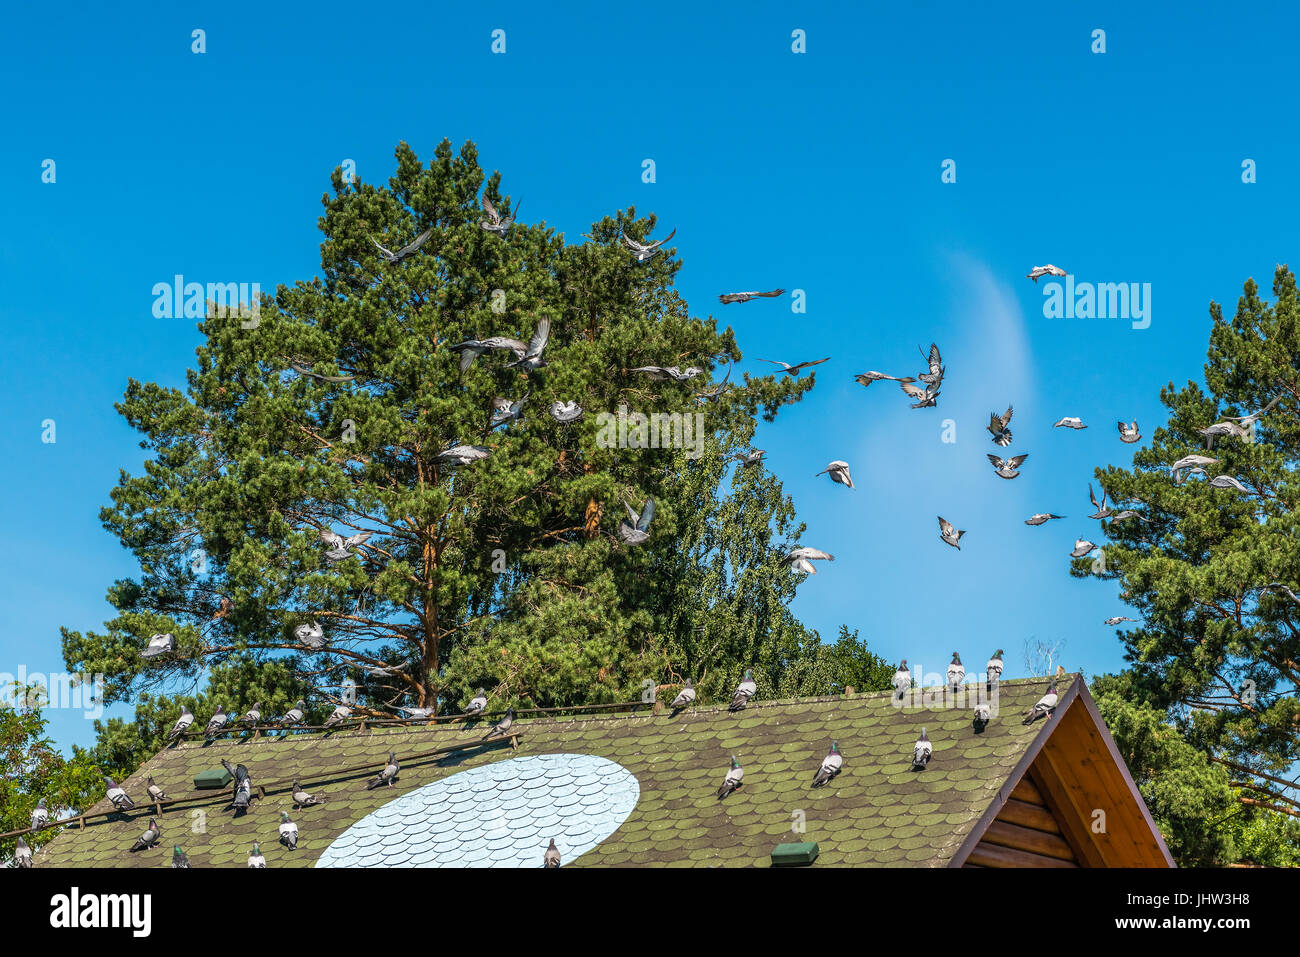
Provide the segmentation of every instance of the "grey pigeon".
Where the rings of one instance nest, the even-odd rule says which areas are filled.
[[[526,397],[514,401],[501,397],[494,397],[492,401],[493,412],[489,424],[490,429],[521,419],[521,411],[527,399]]]
[[[303,623],[296,626],[293,633],[296,640],[308,648],[318,651],[326,647],[328,642],[325,636],[323,627],[318,621],[314,621],[309,624]]]
[[[820,787],[824,786],[840,773],[843,765],[843,757],[838,748],[838,741],[833,741],[829,752],[825,757],[812,783],[812,787]]]
[[[397,760],[394,752],[390,752],[386,766],[379,772],[375,779],[371,780],[367,785],[367,790],[372,790],[382,785],[391,787],[400,769],[400,766]]]
[[[290,360],[290,365],[291,369],[301,375],[322,381],[334,383],[341,382],[354,381],[356,377],[353,375],[331,375],[315,372],[310,365],[299,361]]]
[[[740,787],[745,772],[733,754],[730,763],[730,767],[718,792],[718,800],[723,799]]]
[[[744,676],[735,691],[728,710],[733,712],[744,709],[756,692],[756,685],[750,669],[746,669]]]
[[[722,304],[744,303],[757,298],[776,298],[786,293],[783,287],[768,291],[749,291],[721,294],[717,297]]]
[[[989,462],[993,465],[995,473],[1001,478],[1008,480],[1016,479],[1021,474],[1018,470],[1020,466],[1029,455],[1026,453],[1006,459],[986,453]]]
[[[329,716],[323,726],[326,729],[334,727],[340,724],[350,716],[351,712],[351,708],[347,705],[343,704],[339,704]]]
[[[1038,279],[1044,276],[1063,277],[1067,275],[1067,271],[1050,263],[1042,266],[1036,266],[1032,268],[1030,273],[1026,274],[1026,278],[1030,278],[1036,283]]]
[[[302,789],[296,778],[292,783],[292,797],[295,810],[308,806],[324,803],[324,800],[318,798]]]
[[[1132,423],[1127,424],[1122,421],[1117,422],[1117,426],[1120,436],[1121,441],[1127,444],[1132,444],[1138,442],[1141,438],[1137,420],[1135,419]]]
[[[941,540],[960,551],[960,538],[966,534],[966,530],[957,530],[954,525],[939,515],[938,519],[941,535]]]
[[[1077,539],[1074,548],[1069,555],[1073,558],[1080,558],[1090,553],[1098,547],[1095,543],[1082,539]]]
[[[504,736],[509,732],[513,724],[515,713],[513,707],[510,707],[503,718],[495,724],[481,740],[486,740],[490,738]]]
[[[295,850],[297,845],[298,837],[298,826],[290,817],[289,813],[285,810],[282,814],[278,830],[280,843],[290,850]]]
[[[1209,481],[1209,485],[1216,488],[1231,488],[1244,493],[1250,494],[1250,490],[1234,477],[1227,475],[1221,475],[1215,477]]]
[[[522,358],[528,349],[527,344],[512,337],[494,336],[481,340],[471,339],[449,346],[450,350],[460,354],[460,360],[459,365],[462,372],[468,370],[479,356],[491,350],[509,350],[518,358]]]
[[[233,785],[234,789],[231,804],[227,806],[239,810],[248,810],[252,797],[251,779],[247,769],[242,763],[237,766],[232,766],[228,760],[222,759],[221,763],[226,770],[231,773],[234,780]]]
[[[562,424],[569,424],[579,419],[583,415],[584,409],[574,401],[561,402],[557,401],[550,406],[550,414],[556,421]]]
[[[146,647],[140,651],[140,657],[148,659],[170,652],[174,649],[175,641],[173,634],[156,634],[151,637]]]
[[[1106,619],[1103,623],[1108,626],[1114,626],[1124,622],[1134,622],[1137,620],[1130,617],[1124,616],[1116,616]]]
[[[485,712],[487,705],[487,697],[483,688],[477,688],[474,695],[467,706],[464,713],[467,715],[475,715]]]
[[[640,264],[648,261],[658,254],[662,245],[672,239],[675,234],[675,228],[670,234],[662,239],[652,243],[643,243],[632,239],[624,233],[620,233],[621,240],[625,246],[635,254],[635,261]]]
[[[861,374],[854,375],[854,381],[860,384],[865,388],[870,386],[873,382],[885,380],[892,381],[900,381],[913,382],[916,380],[911,377],[897,377],[872,370]]]
[[[648,497],[639,516],[630,505],[625,504],[630,520],[621,521],[618,530],[619,537],[629,545],[636,545],[644,543],[649,537],[648,528],[655,515],[655,504],[653,499]]]
[[[817,477],[823,474],[829,474],[831,479],[838,484],[843,484],[853,490],[854,486],[851,476],[849,463],[841,460],[836,460],[829,463],[826,469],[821,472],[817,473]]]
[[[1088,426],[1082,422],[1081,418],[1077,417],[1063,417],[1054,424],[1054,428],[1066,427],[1075,430],[1079,430],[1086,429]]]
[[[171,742],[175,741],[181,737],[194,721],[194,716],[187,707],[182,706],[181,715],[172,727],[167,736],[167,740]]]
[[[301,723],[304,717],[305,701],[300,698],[293,708],[289,709],[277,722],[280,726],[287,727]]]
[[[378,243],[373,237],[369,237],[384,260],[389,263],[396,264],[401,262],[415,253],[430,238],[432,231],[431,227],[418,235],[413,241],[394,252]]]
[[[122,788],[110,777],[104,776],[106,791],[106,796],[117,810],[122,811],[134,809],[135,804]]]
[[[1110,515],[1112,523],[1136,517],[1140,517],[1140,513],[1131,509],[1126,509]]]
[[[1058,702],[1057,683],[1053,680],[1049,685],[1046,692],[1030,710],[1026,712],[1022,724],[1029,724],[1051,713],[1055,708]]]
[[[759,359],[759,360],[773,364],[782,366],[782,372],[796,377],[800,375],[802,370],[829,361],[830,357],[827,357],[820,360],[804,361],[793,365],[780,360]]]
[[[742,466],[747,467],[757,464],[762,460],[767,451],[760,449],[754,449],[747,453],[733,453],[732,457],[740,462]]]
[[[524,355],[513,362],[507,363],[507,367],[519,367],[529,371],[540,369],[546,365],[541,356],[549,340],[550,324],[550,317],[543,316],[538,322],[536,329],[526,348]]]
[[[174,845],[174,849],[173,858],[170,866],[175,869],[179,869],[183,868],[187,869],[191,867],[188,857],[179,845]]]
[[[503,217],[485,193],[481,201],[483,209],[489,218],[480,222],[481,229],[504,238],[510,226],[514,223],[520,203],[516,203],[510,214]]]
[[[205,728],[205,737],[211,737],[218,733],[227,723],[229,719],[222,706],[218,705],[216,711],[208,723]]]
[[[263,869],[266,868],[266,860],[260,849],[259,843],[255,841],[251,852],[247,861],[247,867]]]
[[[1229,417],[1247,429],[1254,424],[1264,415],[1273,409],[1284,396],[1280,393],[1261,409],[1249,415],[1241,417]]]
[[[1092,489],[1091,483],[1089,483],[1089,492],[1090,500],[1096,511],[1094,514],[1088,517],[1092,519],[1103,519],[1111,516],[1111,511],[1106,505],[1107,493],[1103,486],[1101,499],[1100,503]]]
[[[15,861],[18,868],[23,869],[28,869],[33,867],[33,856],[30,847],[20,835],[17,839],[15,849]]]
[[[923,726],[920,737],[915,744],[912,759],[912,768],[917,771],[922,770],[927,766],[933,751],[932,744]]]
[[[948,666],[946,672],[947,685],[955,694],[964,680],[966,672],[958,653],[954,650],[952,661]]]
[[[160,841],[161,831],[155,819],[151,817],[148,822],[147,830],[137,839],[130,849],[133,853],[141,850],[155,848]]]
[[[344,560],[356,553],[351,550],[368,540],[374,532],[368,531],[363,531],[345,538],[329,529],[325,528],[319,530],[319,537],[329,548],[326,553],[327,560],[336,562]]]
[[[1231,437],[1239,439],[1249,435],[1249,429],[1243,427],[1232,421],[1223,421],[1196,431],[1204,437],[1207,449],[1212,449],[1216,437]]]
[[[666,367],[654,366],[644,366],[631,369],[628,371],[647,373],[653,380],[664,380],[671,379],[675,381],[687,381],[700,375],[705,371],[701,368],[692,366],[682,370],[675,366]]]
[[[893,677],[892,685],[898,693],[898,698],[901,700],[906,694],[910,688],[912,683],[912,676],[905,658],[900,663]]]
[[[554,839],[552,838],[544,855],[544,867],[548,869],[560,868],[561,864],[561,856]]]
[[[1004,651],[1000,647],[989,660],[986,665],[986,684],[987,690],[991,691],[993,685],[999,681],[1004,669],[1003,655]]]
[[[252,728],[257,726],[261,719],[261,702],[257,701],[248,711],[243,714],[239,720],[239,724],[243,727],[248,728]]]
[[[1013,408],[1009,405],[1005,412],[1000,416],[996,413],[990,413],[990,421],[987,429],[990,433],[995,444],[1005,448],[1011,444],[1013,436],[1008,426],[1013,414]]]
[[[417,720],[426,719],[432,717],[437,713],[437,706],[417,707],[399,706],[397,710],[403,712],[409,720]]]
[[[1034,526],[1038,526],[1043,524],[1050,520],[1061,519],[1066,517],[1052,513],[1036,513],[1028,519],[1024,521],[1026,525]]]
[[[685,682],[684,686],[671,703],[671,707],[676,713],[690,706],[696,700],[696,692],[694,688],[692,680],[688,678]]]
[[[944,376],[946,370],[944,369],[938,344],[932,343],[928,355],[923,350],[919,350],[927,363],[928,373],[919,374],[918,378],[922,382],[937,389]]]
[[[835,561],[834,556],[814,548],[801,546],[791,550],[781,559],[794,571],[801,571],[811,575],[816,575],[816,570],[810,562],[818,560]]]
[[[152,775],[147,776],[147,793],[154,802],[159,802],[168,800],[166,793],[154,781]]]
[[[456,444],[434,457],[439,463],[460,466],[468,465],[472,462],[486,458],[490,455],[492,450],[488,447],[476,445]]]
[[[49,813],[46,804],[45,798],[41,797],[30,815],[31,828],[36,831],[43,828],[48,824],[49,818]]]
[[[900,387],[908,396],[919,400],[910,406],[914,409],[925,408],[932,408],[937,406],[937,399],[940,394],[938,383],[932,384],[923,389],[913,385],[908,380],[899,380]]]

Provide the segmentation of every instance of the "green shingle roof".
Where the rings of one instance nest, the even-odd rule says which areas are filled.
[[[310,866],[346,829],[397,797],[466,769],[527,755],[586,754],[616,762],[635,775],[641,790],[636,806],[612,835],[565,866],[769,866],[772,848],[786,841],[817,841],[821,850],[816,866],[945,866],[1036,738],[1051,727],[1051,720],[1023,727],[1020,716],[1044,693],[1046,678],[1002,682],[998,714],[982,733],[974,732],[971,707],[947,708],[932,698],[927,706],[895,708],[892,693],[778,701],[754,701],[734,715],[721,707],[703,707],[672,717],[666,712],[517,720],[519,751],[502,744],[419,760],[408,757],[425,751],[479,741],[488,725],[388,728],[185,743],[155,755],[122,785],[139,805],[144,798],[148,774],[173,798],[191,797],[193,776],[226,760],[246,765],[255,786],[297,778],[325,804],[294,811],[288,789],[269,794],[241,818],[226,810],[229,788],[208,805],[165,809],[160,847],[134,854],[127,850],[146,826],[153,808],[144,804],[124,818],[101,819],[63,831],[37,854],[36,866],[155,867],[168,865],[173,843],[182,845],[193,866],[245,866],[253,841],[259,841],[269,866]],[[377,771],[394,750],[403,766],[395,787],[365,791],[365,775],[329,780],[334,772],[369,764]],[[809,786],[833,738],[844,755],[844,771],[824,789]],[[715,795],[734,753],[745,769],[743,788],[720,802]],[[912,747],[924,725],[933,743],[933,758],[925,772],[910,771]],[[289,852],[277,843],[280,812],[288,809],[299,827],[298,851]],[[1062,697],[1076,676],[1060,680]],[[539,866],[547,835],[539,835]],[[88,812],[109,810],[106,799]]]

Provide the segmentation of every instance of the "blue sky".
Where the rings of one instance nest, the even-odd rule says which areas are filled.
[[[0,672],[62,670],[58,627],[97,628],[110,613],[104,590],[135,565],[97,520],[121,469],[138,470],[143,451],[113,408],[129,377],[181,386],[199,339],[192,320],[153,318],[151,286],[178,273],[202,281],[294,282],[319,270],[317,219],[331,169],[350,157],[364,180],[386,181],[399,139],[427,158],[440,139],[475,140],[484,167],[503,171],[503,190],[526,201],[521,213],[578,239],[595,219],[632,204],[678,229],[679,287],[698,315],[716,314],[737,329],[748,370],[759,356],[796,361],[831,355],[812,394],[757,437],[809,527],[803,540],[838,556],[801,587],[794,611],[829,639],[847,622],[880,654],[938,672],[956,647],[971,667],[1005,647],[1009,676],[1020,676],[1025,639],[1064,641],[1063,664],[1095,674],[1121,665],[1120,644],[1102,619],[1125,612],[1113,584],[1070,579],[1067,554],[1076,536],[1096,537],[1085,488],[1095,467],[1130,462],[1114,421],[1137,417],[1147,435],[1160,422],[1159,387],[1202,375],[1211,298],[1233,307],[1247,275],[1268,288],[1274,263],[1290,257],[1300,149],[1282,108],[1292,100],[1294,12],[1283,6],[1091,5],[1001,5],[997,15],[959,3],[854,7],[753,3],[720,5],[414,4],[389,13],[337,3],[209,4],[130,15],[95,7],[11,10],[0,43],[5,88],[0,167],[9,186],[0,234],[1,322],[8,383],[1,433],[8,458],[0,518],[9,545],[0,556]],[[1138,331],[1122,320],[1044,318],[1042,290],[1023,275],[1045,261],[1067,266],[1079,281],[1152,283],[1152,326]],[[862,390],[850,377],[867,369],[914,375],[931,340],[941,345],[949,371],[938,409],[912,411],[889,383]],[[1030,452],[1021,479],[1004,483],[988,467],[987,414],[1015,404],[1013,452]],[[718,292],[781,286],[806,290],[808,313],[792,314],[786,300],[719,307]],[[80,712],[51,713],[57,743],[90,744],[93,732]],[[855,492],[813,475],[836,457],[852,463]],[[938,542],[936,513],[969,530],[960,553]],[[1037,529],[1021,523],[1036,510],[1070,516]],[[1052,430],[1061,415],[1082,415],[1088,431]],[[207,53],[190,53],[192,29],[206,30]],[[791,53],[791,30],[806,30],[807,54]],[[656,160],[657,183],[641,183],[642,159]],[[41,443],[42,420],[56,420],[57,443]],[[506,30],[507,53],[489,52],[495,28]],[[1257,161],[1258,183],[1240,181],[1245,158]],[[956,160],[957,183],[939,181],[943,160]],[[1106,30],[1106,53],[1090,52],[1092,30]],[[41,183],[43,159],[57,161],[57,182]],[[956,443],[941,442],[942,420],[956,421]]]

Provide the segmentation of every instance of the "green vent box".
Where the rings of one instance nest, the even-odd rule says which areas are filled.
[[[199,790],[210,789],[219,789],[228,785],[232,780],[232,774],[222,766],[221,768],[206,770],[194,776],[194,787]]]
[[[773,851],[771,857],[773,867],[793,867],[810,865],[815,861],[819,853],[819,845],[815,842],[780,843]]]

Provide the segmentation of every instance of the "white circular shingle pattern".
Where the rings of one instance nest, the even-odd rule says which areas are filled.
[[[515,758],[464,771],[423,786],[394,799],[349,827],[320,855],[315,867],[540,867],[549,841],[554,838],[565,865],[599,844],[621,826],[639,800],[640,788],[636,777],[622,765],[597,756],[574,754],[548,754]]]

